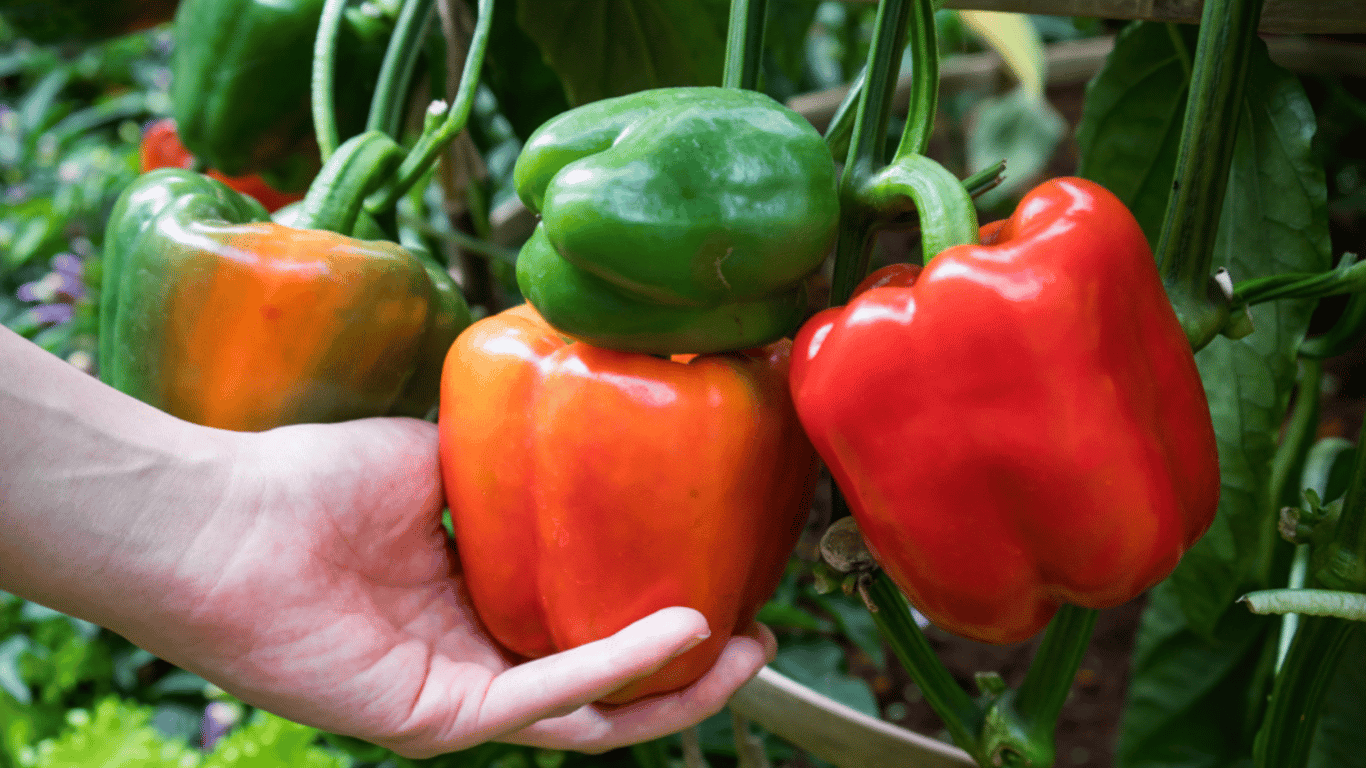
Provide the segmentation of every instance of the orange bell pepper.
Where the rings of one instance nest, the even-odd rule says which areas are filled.
[[[441,464],[464,576],[477,612],[492,636],[512,653],[532,659],[603,638],[658,609],[676,605],[692,607],[707,616],[712,636],[655,673],[604,697],[603,702],[620,703],[686,686],[713,666],[729,636],[747,626],[777,584],[808,513],[816,475],[815,451],[801,429],[786,386],[790,341],[781,341],[753,351],[666,358],[599,348],[564,338],[526,304],[471,325],[450,349],[443,372],[440,413]]]

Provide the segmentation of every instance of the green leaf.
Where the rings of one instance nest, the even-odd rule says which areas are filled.
[[[1163,24],[1135,23],[1122,30],[1105,65],[1087,87],[1083,114],[1075,133],[1080,151],[1078,174],[1102,184],[1126,203],[1141,225],[1150,244],[1158,242],[1172,180],[1188,88],[1189,55],[1183,56],[1174,44],[1172,29]],[[1194,49],[1194,29],[1182,27],[1178,36],[1187,51]]]
[[[316,745],[319,733],[316,729],[293,722],[259,709],[249,723],[232,731],[216,745],[214,750],[204,761],[203,768],[345,768],[351,763],[345,756],[328,751]]]
[[[848,596],[841,592],[822,595],[815,592],[814,588],[808,588],[808,597],[834,616],[840,632],[850,641],[868,656],[879,669],[886,669],[886,655],[883,643],[875,621],[860,598]]]
[[[21,675],[19,660],[29,649],[30,641],[25,635],[12,635],[0,644],[0,690],[2,690],[21,704],[29,704],[32,699],[31,691]]]
[[[820,693],[874,717],[880,716],[875,696],[865,680],[849,675],[845,670],[845,656],[843,648],[830,639],[805,637],[791,640],[781,645],[777,656],[771,665],[775,670]]]
[[[1211,768],[1235,765],[1251,756],[1251,734],[1256,725],[1257,697],[1251,681],[1258,679],[1276,620],[1241,610],[1225,613],[1211,636],[1191,630],[1180,607],[1180,598],[1171,582],[1165,582],[1153,590],[1139,630],[1131,671],[1131,680],[1121,726],[1116,763],[1119,768]]]
[[[1004,159],[1006,163],[1006,174],[1003,183],[980,196],[979,205],[991,208],[1018,198],[1026,187],[1038,181],[1067,131],[1067,122],[1047,100],[1034,97],[1022,86],[1005,94],[987,97],[973,107],[966,142],[969,168],[975,171],[988,167]]]
[[[151,724],[152,710],[147,707],[113,698],[100,700],[92,712],[84,710],[72,710],[67,717],[71,727],[56,738],[43,741],[36,749],[33,768],[68,768],[72,766],[100,766],[104,768],[193,768],[199,764],[198,753],[186,744],[163,738]]]
[[[1366,628],[1359,627],[1348,640],[1323,702],[1308,761],[1308,768],[1366,768],[1366,751],[1362,747],[1363,723],[1366,723],[1366,697],[1361,694],[1366,688]]]
[[[533,0],[518,0],[518,23],[538,45],[545,60],[559,76],[572,106],[642,90],[670,86],[720,85],[722,75],[728,4],[711,0],[578,0],[550,3]]]
[[[1177,597],[1194,630],[1213,640],[1216,625],[1241,591],[1266,586],[1276,548],[1284,546],[1276,536],[1268,482],[1276,438],[1296,375],[1295,351],[1306,330],[1313,302],[1284,301],[1253,308],[1254,334],[1237,342],[1219,337],[1197,356],[1218,438],[1222,484],[1219,512],[1208,534],[1190,550],[1173,576]],[[1310,146],[1314,130],[1313,112],[1296,77],[1274,65],[1259,41],[1251,55],[1229,184],[1215,248],[1215,265],[1228,268],[1236,280],[1285,272],[1325,270],[1329,265],[1326,194],[1322,169],[1314,164]],[[1140,22],[1125,29],[1105,67],[1089,87],[1078,138],[1082,154],[1081,172],[1115,192],[1135,213],[1153,242],[1161,225],[1174,168],[1177,139],[1188,85],[1186,65],[1194,45],[1191,30]]]

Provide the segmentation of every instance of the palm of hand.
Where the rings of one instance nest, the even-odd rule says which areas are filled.
[[[412,420],[379,419],[338,425],[294,427],[249,437],[254,468],[243,472],[212,518],[182,559],[183,582],[194,585],[185,598],[199,631],[159,652],[252,703],[330,731],[361,737],[410,755],[432,755],[492,739],[557,747],[599,750],[672,732],[712,713],[771,653],[771,638],[759,633],[734,639],[712,673],[685,691],[610,711],[584,705],[637,676],[648,673],[690,645],[706,625],[698,613],[681,609],[664,610],[604,641],[514,667],[483,631],[464,591],[453,550],[439,521],[442,502],[434,428]]]

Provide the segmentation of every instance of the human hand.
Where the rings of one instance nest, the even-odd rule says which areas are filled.
[[[686,607],[662,610],[601,641],[538,660],[514,665],[483,631],[465,593],[454,552],[439,521],[442,507],[435,426],[412,419],[372,419],[342,424],[287,427],[260,434],[232,434],[232,480],[179,560],[165,605],[182,615],[169,622],[140,622],[130,639],[255,705],[326,730],[356,736],[416,757],[457,750],[487,740],[596,752],[676,732],[712,714],[774,654],[773,636],[760,625],[731,640],[712,671],[685,690],[616,708],[595,707],[590,703],[633,679],[647,675],[707,636],[703,615]]]

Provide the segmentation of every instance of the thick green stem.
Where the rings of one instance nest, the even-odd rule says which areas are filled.
[[[859,209],[858,198],[868,180],[887,160],[886,134],[902,51],[905,46],[907,24],[912,3],[929,3],[933,0],[882,0],[878,6],[863,87],[860,92],[854,125],[840,188],[842,211],[839,236],[837,241],[831,292],[831,305],[844,304],[867,270],[868,262],[867,246],[873,218]]]
[[[723,83],[723,87],[756,90],[761,66],[765,23],[767,8],[767,0],[731,0]]]
[[[438,156],[465,128],[477,93],[478,82],[489,40],[495,0],[480,0],[476,23],[454,102],[445,110],[444,118],[437,114],[434,127],[426,130],[404,159],[392,183],[384,187],[366,202],[366,208],[374,215],[393,208],[399,198],[421,178]]]
[[[316,138],[322,159],[325,163],[339,146],[340,140],[335,108],[335,64],[337,44],[347,0],[326,0],[323,7],[314,49],[312,67],[311,104]]]
[[[910,154],[920,155],[926,151],[933,129],[937,106],[939,74],[939,56],[933,2],[915,2],[909,21],[908,43],[912,57],[912,78],[906,126],[894,156],[897,160]]]
[[[1012,761],[1019,765],[1046,766],[1053,763],[1056,723],[1089,643],[1098,614],[1096,610],[1064,604],[1049,625],[1020,687],[1014,692],[1001,697],[987,717],[987,727],[982,736],[982,750],[998,765]],[[1014,755],[1013,761],[1006,755]]]
[[[400,131],[405,97],[423,47],[422,43],[428,30],[435,6],[435,0],[405,0],[389,41],[367,117],[366,130],[379,130],[397,139]],[[440,67],[444,63],[433,63]]]
[[[905,598],[886,574],[879,570],[866,592],[876,610],[872,615],[880,631],[903,666],[912,677],[930,705],[941,718],[954,741],[981,762],[982,756],[978,749],[978,737],[984,722],[985,713],[955,680],[937,656],[917,624]]]
[[[1228,321],[1230,300],[1210,281],[1213,253],[1232,157],[1250,48],[1260,17],[1262,0],[1205,0],[1189,95],[1180,142],[1174,184],[1155,256],[1170,298],[1194,349],[1200,349],[1216,336]]]

